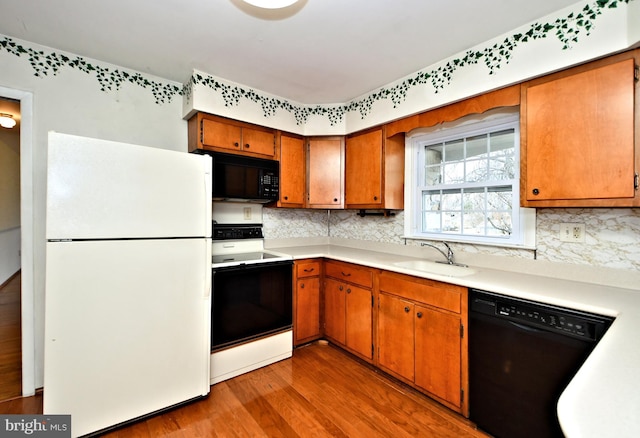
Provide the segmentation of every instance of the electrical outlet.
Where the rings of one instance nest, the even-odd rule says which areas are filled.
[[[252,215],[252,212],[250,207],[244,207],[243,211],[244,213],[244,219],[246,220],[250,220]]]
[[[579,223],[560,223],[560,240],[564,242],[584,243],[586,241],[585,230],[585,224]]]

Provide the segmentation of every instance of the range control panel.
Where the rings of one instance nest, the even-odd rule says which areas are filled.
[[[212,236],[213,240],[246,239],[254,239],[263,238],[262,227],[253,225],[221,225],[213,224]]]

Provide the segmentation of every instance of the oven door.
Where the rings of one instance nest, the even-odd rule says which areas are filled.
[[[211,337],[212,351],[217,350],[292,328],[292,260],[250,264],[213,268],[213,273]]]

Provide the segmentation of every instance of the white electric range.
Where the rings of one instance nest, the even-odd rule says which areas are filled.
[[[293,347],[292,316],[293,293],[292,288],[292,257],[264,250],[264,242],[261,220],[261,206],[229,203],[214,203],[213,212],[212,274],[211,369],[211,385],[292,356]],[[216,208],[221,214],[216,215]]]

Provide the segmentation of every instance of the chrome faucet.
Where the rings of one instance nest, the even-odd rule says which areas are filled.
[[[450,246],[446,242],[442,242],[445,246],[447,250],[446,253],[435,245],[423,242],[420,246],[427,246],[431,247],[435,249],[443,255],[446,259],[446,261],[436,261],[436,263],[439,263],[459,266],[468,267],[464,264],[456,263],[454,259],[454,254]]]

